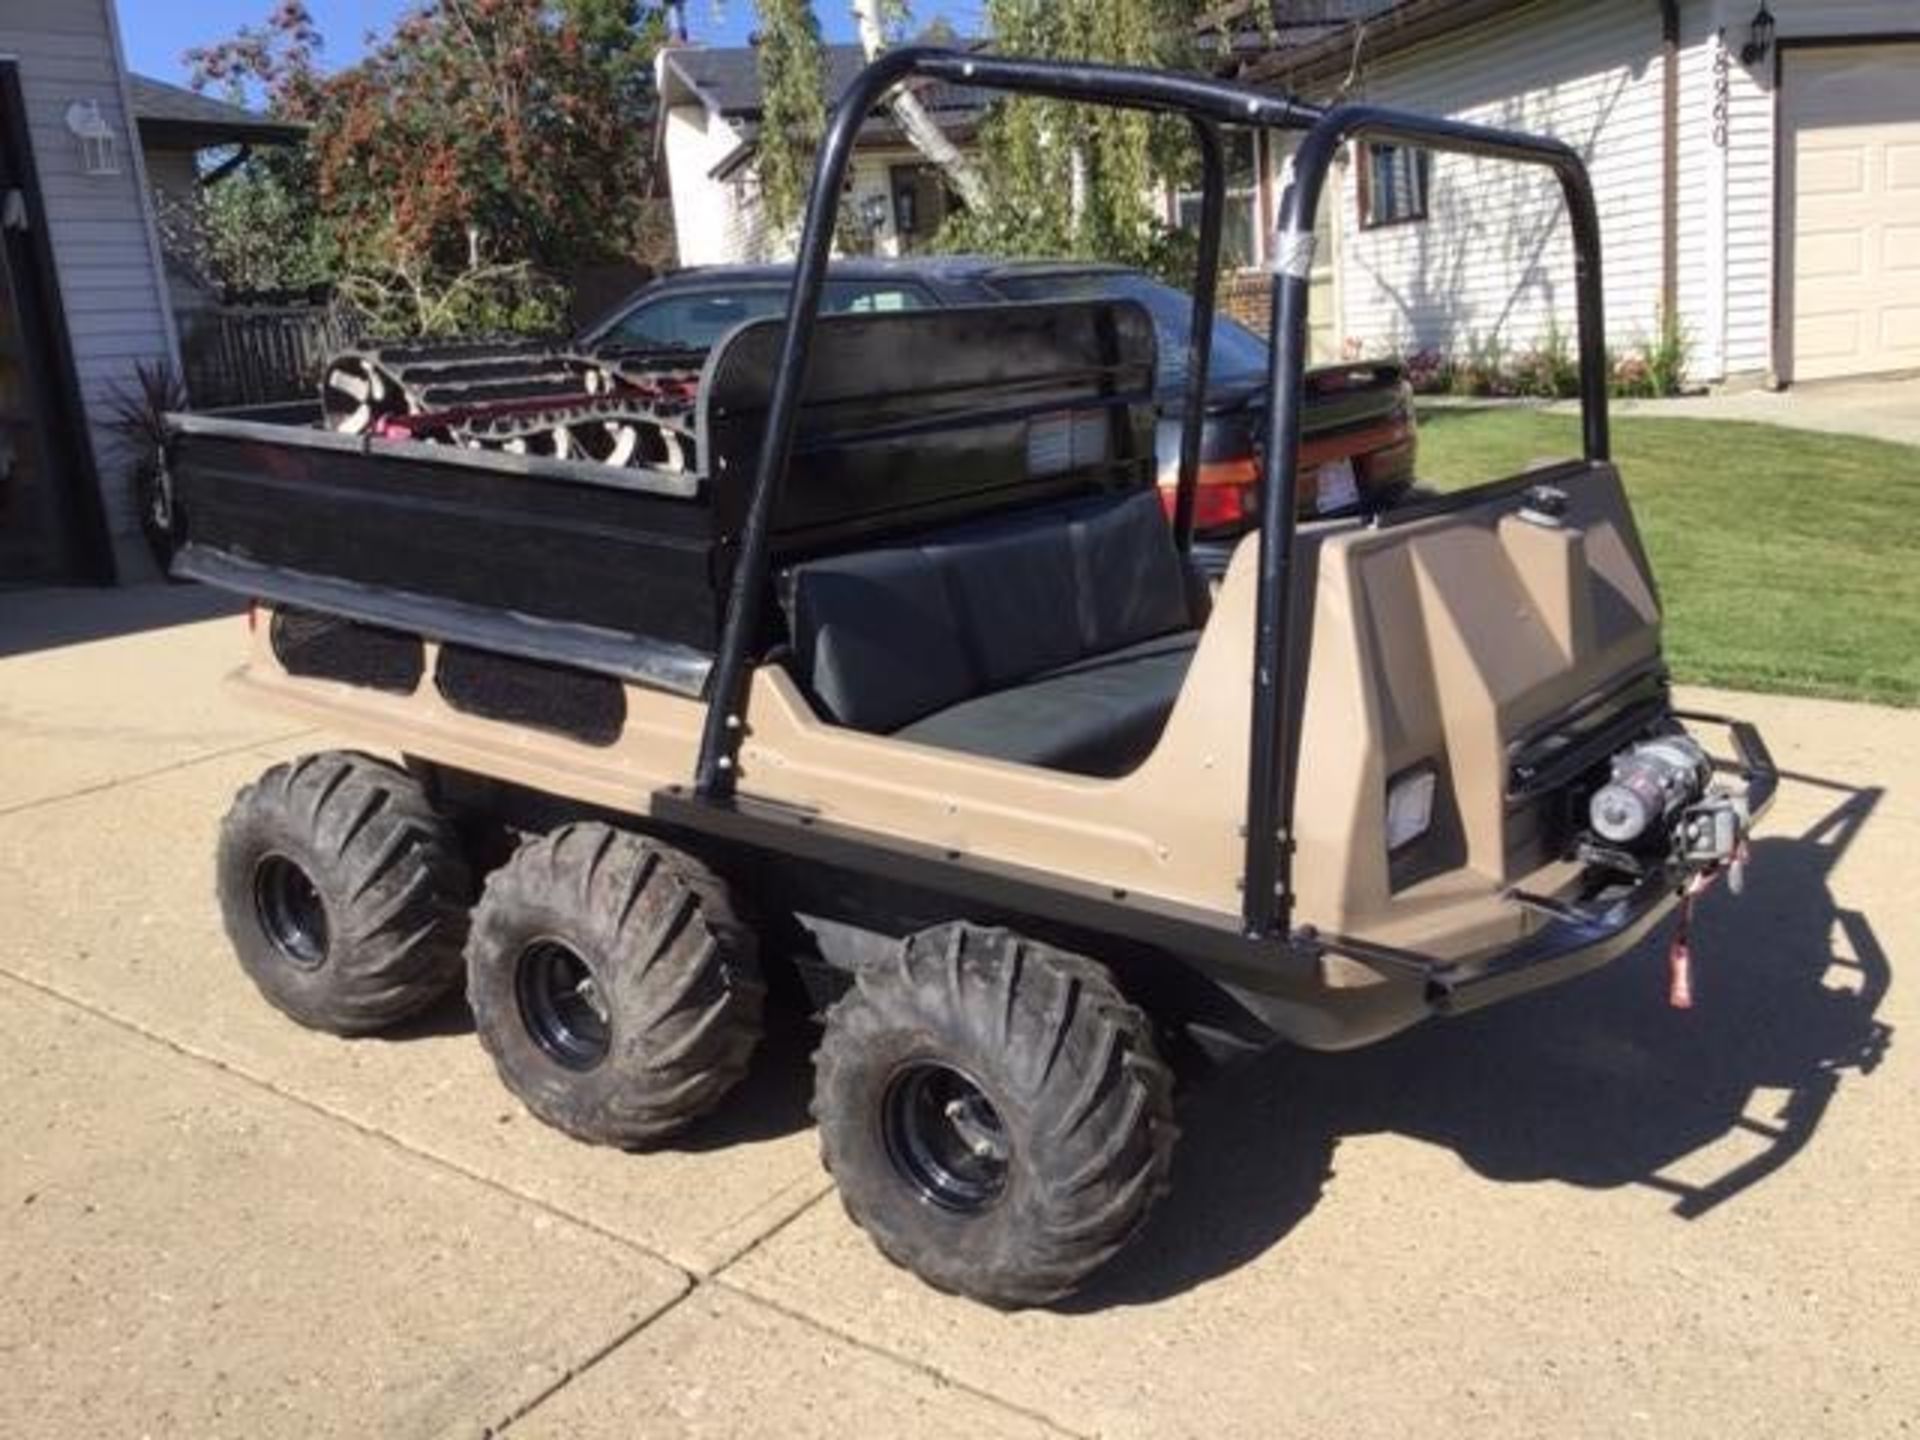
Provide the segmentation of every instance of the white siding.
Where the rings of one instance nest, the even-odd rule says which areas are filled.
[[[1678,302],[1681,324],[1691,349],[1689,369],[1695,380],[1719,379],[1725,372],[1725,319],[1726,285],[1725,220],[1727,143],[1731,133],[1731,113],[1721,115],[1717,76],[1724,75],[1730,92],[1738,62],[1718,38],[1724,0],[1694,0],[1682,6],[1679,62],[1678,149]]]
[[[152,565],[139,541],[124,452],[106,427],[119,389],[131,385],[136,362],[168,361],[173,355],[171,332],[150,241],[137,138],[126,111],[117,46],[106,0],[8,0],[0,9],[0,53],[18,60],[31,143],[46,212],[40,220],[48,229],[101,484],[122,579],[152,574]],[[95,178],[82,173],[77,142],[65,126],[66,109],[75,101],[94,101],[116,137],[120,174]]]
[[[699,103],[673,105],[668,112],[664,128],[664,150],[674,215],[678,261],[684,266],[730,262],[748,258],[752,244],[751,227],[742,226],[737,184],[711,178],[710,171],[739,146],[740,137],[731,125]]]
[[[1651,0],[1542,0],[1515,13],[1375,63],[1364,71],[1358,94],[1383,103],[1558,135],[1588,158],[1601,216],[1609,343],[1619,351],[1656,332],[1661,279],[1662,69],[1659,6]],[[1444,157],[1436,161],[1429,221],[1370,231],[1359,230],[1352,165],[1342,167],[1337,193],[1348,223],[1342,258],[1345,331],[1368,350],[1431,346],[1457,351],[1494,337],[1510,352],[1535,342],[1551,319],[1570,337],[1574,326],[1571,260],[1556,190],[1551,181],[1498,163]],[[1756,7],[1751,0],[1682,0],[1678,136],[1678,293],[1680,321],[1692,346],[1691,374],[1701,380],[1758,376],[1772,364],[1776,214],[1774,56],[1750,68],[1738,59]],[[1771,0],[1780,40],[1920,33],[1920,0]]]
[[[751,160],[722,181],[711,178],[710,170],[739,146],[739,134],[728,121],[696,103],[669,108],[664,133],[679,262],[682,266],[790,260],[798,240],[797,227],[782,235],[766,224],[759,197],[756,168]],[[843,213],[857,220],[867,199],[877,197],[887,201],[885,224],[875,238],[875,252],[889,256],[901,253],[894,229],[889,168],[895,164],[918,162],[919,155],[907,147],[860,149],[853,158],[842,202]]]
[[[1364,73],[1364,98],[1467,120],[1558,136],[1584,154],[1592,172],[1602,228],[1609,340],[1619,348],[1655,331],[1659,295],[1661,103],[1657,8],[1646,0],[1551,1],[1377,63]],[[1435,156],[1429,220],[1367,231],[1351,224],[1345,236],[1345,329],[1366,348],[1455,348],[1494,341],[1510,351],[1533,343],[1553,322],[1571,338],[1575,311],[1571,251],[1557,183],[1542,171],[1468,157]],[[1341,202],[1357,222],[1357,196],[1352,164],[1341,177]]]
[[[1731,51],[1725,211],[1725,362],[1728,375],[1764,372],[1770,365],[1774,237],[1774,103],[1771,88],[1771,58],[1756,73],[1738,62],[1741,31],[1730,28],[1728,41]]]

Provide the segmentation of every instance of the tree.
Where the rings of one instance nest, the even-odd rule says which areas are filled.
[[[652,57],[664,32],[660,6],[636,0],[428,0],[404,14],[360,62],[329,75],[317,64],[320,39],[302,0],[283,0],[262,26],[189,54],[197,83],[260,90],[273,112],[310,124],[307,157],[317,220],[345,275],[372,281],[365,293],[408,296],[413,318],[464,326],[459,310],[422,302],[448,294],[481,295],[483,273],[519,285],[521,280],[618,258],[661,259],[664,229],[643,199],[651,156]]]
[[[757,169],[761,202],[767,223],[776,231],[788,231],[804,210],[816,150],[825,128],[827,69],[819,24],[810,0],[754,0],[759,24],[756,59],[762,97]]]
[[[947,174],[966,207],[948,218],[937,240],[943,248],[1004,254],[1110,258],[1185,280],[1192,264],[1192,238],[1167,226],[1153,202],[1169,181],[1187,177],[1193,159],[1186,131],[1177,123],[1136,113],[1026,97],[998,100],[982,128],[979,162],[961,156],[910,91],[889,99],[907,137]],[[761,194],[770,224],[788,230],[802,208],[826,114],[825,67],[812,0],[756,0],[763,113],[759,141]],[[1197,0],[987,0],[986,17],[999,49],[1008,53],[1173,68],[1190,65]],[[906,22],[906,0],[852,0],[864,47],[871,59]]]
[[[978,208],[988,204],[988,192],[979,171],[939,126],[910,87],[899,87],[891,98],[890,107],[905,136],[927,159],[941,170],[947,181],[968,207]],[[903,27],[909,14],[904,0],[854,0],[853,11],[865,56],[870,63],[884,53],[889,41],[889,30]]]
[[[950,219],[939,237],[943,247],[1016,255],[1052,255],[1120,260],[1185,280],[1193,262],[1190,238],[1167,227],[1152,201],[1169,181],[1184,176],[1193,162],[1186,135],[1178,123],[1133,112],[1030,97],[1013,97],[997,103],[981,129],[982,168],[988,192],[985,201]],[[1012,54],[1182,69],[1191,62],[1195,0],[987,0],[986,13],[999,49]]]

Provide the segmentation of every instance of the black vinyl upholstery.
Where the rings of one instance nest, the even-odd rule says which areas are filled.
[[[1021,515],[946,530],[903,544],[805,562],[788,571],[783,589],[796,673],[825,714],[852,728],[1024,763],[1090,774],[1123,774],[1151,751],[1180,688],[1196,642],[1180,561],[1155,492],[1093,497]]]

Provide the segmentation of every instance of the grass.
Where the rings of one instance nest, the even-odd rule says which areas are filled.
[[[1615,415],[1612,446],[1661,588],[1669,664],[1679,680],[1737,688],[1920,706],[1920,447],[1748,423]],[[1423,411],[1419,436],[1422,477],[1439,488],[1452,488],[1512,474],[1538,458],[1579,454],[1578,418],[1505,407]]]

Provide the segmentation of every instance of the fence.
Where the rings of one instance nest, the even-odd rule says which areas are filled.
[[[322,368],[332,354],[353,344],[357,329],[342,312],[330,306],[295,306],[291,307],[221,307],[181,315],[183,361],[189,397],[196,408],[259,404],[310,398],[316,394]]]

